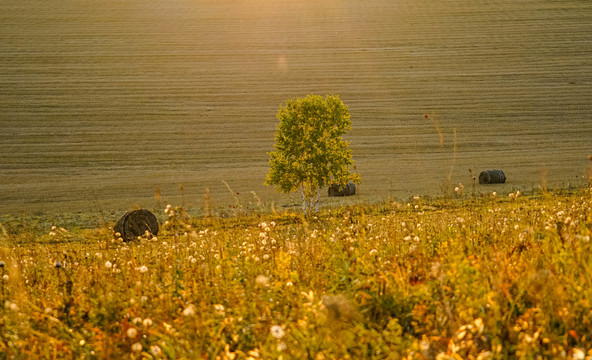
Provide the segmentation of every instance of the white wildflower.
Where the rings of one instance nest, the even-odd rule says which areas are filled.
[[[16,303],[7,301],[5,305],[5,306],[8,305],[7,307],[11,310],[16,312],[17,310],[18,312],[19,308],[17,304]]]
[[[162,351],[160,347],[157,345],[153,345],[150,347],[150,351],[155,355],[160,355]]]
[[[281,326],[275,325],[271,327],[270,330],[272,336],[278,339],[281,339],[285,334],[285,333]]]
[[[214,305],[215,314],[220,316],[224,316],[225,314],[225,308],[224,306],[220,304],[215,304],[217,305]]]
[[[586,354],[585,353],[582,349],[578,348],[573,348],[572,353],[572,359],[577,360],[583,360],[586,358]]]
[[[137,335],[137,330],[135,328],[131,327],[127,330],[127,336],[130,338],[135,338]]]
[[[196,309],[194,305],[192,304],[190,304],[183,310],[182,315],[186,317],[190,317],[195,315],[196,311]]]

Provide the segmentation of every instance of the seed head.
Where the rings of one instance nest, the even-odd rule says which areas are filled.
[[[585,351],[579,348],[574,348],[572,351],[572,358],[575,360],[583,360],[586,358],[586,354]]]
[[[225,315],[225,307],[223,305],[219,304],[215,304],[214,307],[214,308],[216,315],[223,316]]]
[[[127,330],[127,336],[130,338],[135,338],[137,335],[137,330],[135,328],[131,327]]]
[[[196,312],[196,309],[194,305],[192,304],[191,304],[185,308],[182,313],[183,316],[188,317],[194,316]]]
[[[270,330],[272,336],[278,339],[281,339],[285,334],[285,333],[281,326],[275,325],[271,327]]]
[[[155,355],[160,355],[162,351],[160,347],[157,345],[153,345],[150,347],[150,351]]]

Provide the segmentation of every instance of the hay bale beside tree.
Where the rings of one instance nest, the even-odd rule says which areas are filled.
[[[356,187],[354,183],[352,182],[348,182],[348,184],[344,187],[341,186],[337,184],[331,184],[328,189],[328,196],[331,197],[335,197],[352,196],[356,194]]]

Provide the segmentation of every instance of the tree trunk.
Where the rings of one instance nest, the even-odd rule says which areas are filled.
[[[315,212],[317,212],[319,211],[320,193],[320,189],[316,189],[315,200],[314,199],[315,207]]]
[[[318,212],[319,208],[320,193],[320,189],[316,189],[308,188],[304,185],[302,185],[301,190],[303,205],[303,211],[305,216],[310,215],[310,213]]]
[[[305,217],[306,215],[307,206],[306,199],[304,185],[302,185],[301,190],[303,205],[303,211]]]

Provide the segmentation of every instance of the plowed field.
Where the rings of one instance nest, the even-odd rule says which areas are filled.
[[[422,0],[165,0],[52,0],[7,0],[0,5],[0,212],[92,211],[154,205],[155,189],[160,189],[163,201],[200,207],[207,187],[215,207],[237,201],[223,182],[227,182],[244,206],[256,200],[253,191],[263,201],[285,206],[299,202],[296,195],[279,195],[262,185],[268,166],[266,152],[272,149],[277,109],[289,98],[314,93],[336,93],[349,106],[354,127],[348,136],[362,181],[358,200],[419,195],[436,195],[462,182],[470,192],[469,167],[476,176],[481,169],[502,168],[509,180],[502,186],[478,186],[478,192],[526,190],[542,185],[561,186],[584,184],[592,163],[586,157],[592,153],[592,2],[584,0],[553,1],[549,0],[442,1]]]

